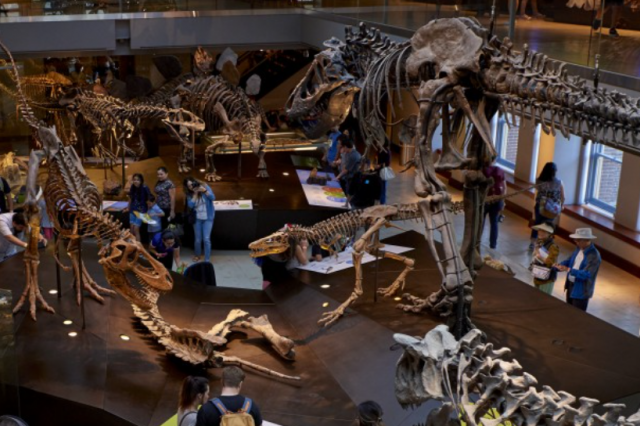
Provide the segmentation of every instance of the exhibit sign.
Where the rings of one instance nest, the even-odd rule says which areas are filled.
[[[298,269],[305,270],[322,274],[329,274],[353,267],[352,247],[348,247],[345,251],[338,253],[337,257],[333,256],[325,258],[321,261],[314,261],[310,262],[306,265],[302,265],[298,266]],[[399,254],[413,250],[413,248],[386,244],[380,249],[389,252]],[[362,259],[362,264],[368,263],[375,260],[375,256],[365,253]]]
[[[347,198],[340,186],[338,182],[334,181],[335,175],[332,173],[326,173],[327,181],[324,185],[317,185],[307,184],[311,171],[297,169],[296,171],[309,205],[335,208],[342,209],[347,209]],[[324,172],[317,173],[324,175]]]
[[[220,200],[214,201],[214,206],[217,211],[240,210],[252,210],[253,208],[252,200],[248,200],[242,199],[244,200]]]

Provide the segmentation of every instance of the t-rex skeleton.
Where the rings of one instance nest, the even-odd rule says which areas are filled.
[[[36,308],[38,301],[46,311],[55,312],[44,300],[39,290],[37,268],[40,260],[37,247],[39,231],[39,212],[36,195],[36,181],[40,162],[46,158],[48,165],[48,178],[43,191],[48,211],[57,232],[70,240],[68,251],[71,258],[75,275],[84,286],[76,284],[78,302],[84,287],[96,300],[103,301],[99,293],[115,293],[96,284],[90,277],[78,257],[81,239],[94,236],[100,247],[99,254],[107,282],[132,305],[134,312],[148,329],[169,352],[193,364],[214,367],[230,364],[242,365],[276,377],[295,379],[300,378],[284,375],[234,356],[227,356],[219,350],[227,344],[226,337],[234,326],[254,330],[266,338],[281,356],[290,360],[295,357],[293,341],[277,334],[265,316],[254,318],[247,313],[239,310],[232,311],[225,321],[215,326],[208,332],[179,328],[166,322],[159,313],[157,302],[161,292],[172,290],[173,282],[170,274],[163,265],[149,254],[139,241],[115,219],[101,211],[102,201],[97,188],[89,179],[73,146],[65,146],[56,134],[54,127],[49,127],[35,118],[22,92],[18,75],[19,110],[33,131],[39,149],[32,151],[28,171],[28,201],[26,210],[31,227],[28,234],[29,242],[24,257],[27,281],[23,293],[14,309],[14,313],[20,310],[25,301],[29,300],[31,317],[36,320]],[[0,42],[0,46],[9,57],[15,69],[15,64],[9,50]],[[133,274],[137,280],[135,284],[128,280],[127,273]]]
[[[429,245],[442,273],[443,283],[440,291],[423,300],[406,295],[409,303],[401,307],[408,311],[433,310],[449,317],[460,296],[463,304],[460,333],[472,327],[468,314],[472,296],[472,274],[466,265],[478,267],[483,263],[477,252],[481,231],[480,226],[488,180],[481,171],[497,157],[492,143],[490,120],[499,110],[541,126],[543,131],[555,134],[559,130],[566,138],[570,133],[634,153],[640,153],[640,101],[614,91],[592,88],[583,80],[567,75],[566,64],[548,59],[546,55],[530,51],[516,52],[510,40],[499,41],[471,17],[435,20],[420,28],[408,43],[396,44],[390,43],[368,67],[357,102],[357,116],[367,147],[383,148],[385,141],[380,130],[387,117],[379,109],[385,98],[394,112],[394,99],[401,99],[401,90],[408,89],[416,91],[420,112],[417,127],[419,133],[414,162],[417,170],[414,186],[417,194],[425,199],[422,208]],[[446,187],[437,177],[436,171],[465,169],[465,228],[461,250],[457,249],[449,216],[450,202]],[[298,87],[311,86],[311,93],[322,90],[321,99],[330,98],[340,77],[324,78],[327,73],[319,70]],[[442,125],[443,150],[436,163],[433,157],[432,140],[441,121]],[[460,131],[465,126],[472,128],[464,142],[464,154],[457,148],[455,135],[468,133]],[[442,259],[435,249],[434,232],[441,232],[444,255]]]
[[[306,238],[313,245],[318,245],[333,254],[341,249],[345,242],[355,238],[358,231],[364,228],[365,232],[354,242],[352,255],[355,272],[355,287],[349,298],[333,311],[325,313],[319,321],[319,325],[328,326],[339,320],[346,310],[363,294],[361,261],[365,253],[377,255],[404,263],[404,269],[389,287],[379,289],[378,293],[386,298],[392,296],[399,290],[404,290],[406,275],[414,269],[414,259],[384,250],[384,244],[379,243],[379,232],[382,228],[392,226],[391,222],[410,220],[423,220],[422,203],[395,205],[380,205],[358,210],[354,210],[337,215],[310,227],[306,227],[298,225],[288,226],[284,229],[249,244],[250,254],[253,258],[286,252],[292,244]],[[447,219],[453,214],[463,213],[464,206],[463,202],[453,202],[447,215]],[[523,192],[524,190],[505,195],[486,198],[488,203],[498,202]]]
[[[611,426],[640,426],[640,411],[626,418],[620,415],[626,405],[613,403],[603,404],[604,414],[596,414],[593,409],[600,401],[585,397],[578,398],[566,392],[554,390],[548,386],[542,386],[542,390],[536,390],[537,380],[533,376],[523,371],[517,360],[509,360],[510,348],[495,349],[491,343],[485,343],[483,335],[478,329],[470,330],[458,342],[445,325],[439,325],[420,339],[402,334],[394,334],[394,340],[405,349],[396,366],[395,391],[398,402],[405,408],[418,406],[430,400],[444,401],[443,405],[430,412],[423,426],[455,426],[464,423],[471,426],[497,426],[501,424],[513,424],[517,426],[535,425],[578,426],[588,425]]]

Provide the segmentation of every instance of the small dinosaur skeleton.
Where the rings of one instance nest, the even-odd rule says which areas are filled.
[[[445,325],[438,325],[421,339],[401,334],[394,334],[395,341],[405,349],[396,366],[395,391],[398,402],[405,408],[418,406],[430,400],[445,401],[442,406],[430,412],[423,426],[456,426],[464,423],[471,426],[496,426],[510,422],[518,426],[546,425],[563,426],[640,426],[640,411],[627,418],[619,415],[626,405],[611,403],[603,404],[604,414],[594,414],[594,408],[600,401],[585,397],[578,398],[566,392],[554,390],[548,386],[542,386],[542,390],[536,390],[537,379],[524,371],[517,360],[509,360],[510,348],[495,349],[491,343],[486,343],[481,331],[473,329],[457,341]]]
[[[422,221],[425,201],[419,203],[396,205],[380,205],[358,210],[354,210],[340,214],[319,223],[309,228],[298,225],[289,226],[285,229],[253,242],[249,246],[253,258],[286,252],[292,244],[305,238],[313,245],[318,245],[333,254],[341,248],[344,241],[353,239],[361,228],[365,228],[365,232],[353,244],[353,263],[355,270],[355,287],[350,297],[335,310],[324,314],[318,324],[325,326],[329,326],[341,318],[347,308],[363,294],[361,261],[365,253],[374,255],[377,251],[380,256],[398,261],[404,264],[404,269],[390,286],[378,290],[379,294],[385,297],[393,296],[398,290],[404,290],[406,275],[414,269],[415,260],[405,256],[385,251],[384,246],[379,240],[379,232],[382,228],[392,226],[392,222],[410,220]],[[463,202],[452,202],[450,211],[445,213],[448,219],[454,214],[464,213]],[[488,203],[497,202],[525,191],[524,190],[505,195],[486,198]]]
[[[254,318],[244,311],[233,310],[225,321],[215,326],[208,332],[179,328],[167,323],[159,313],[157,303],[160,293],[170,291],[173,285],[172,277],[163,265],[149,254],[139,241],[114,218],[101,211],[102,201],[97,188],[89,179],[73,146],[64,146],[53,127],[49,127],[35,118],[22,92],[14,61],[8,49],[0,41],[0,46],[10,58],[16,78],[20,110],[24,112],[23,116],[33,131],[39,150],[32,151],[29,164],[27,213],[31,227],[28,233],[29,243],[24,257],[27,281],[22,295],[14,309],[14,314],[20,310],[25,301],[29,300],[31,316],[35,321],[37,302],[48,312],[54,312],[41,295],[38,283],[38,272],[39,256],[37,247],[39,231],[39,211],[36,194],[36,180],[40,162],[46,158],[48,166],[48,178],[43,190],[48,212],[59,234],[70,240],[68,251],[72,261],[79,303],[83,287],[98,301],[104,300],[99,293],[115,293],[98,285],[91,279],[79,258],[79,245],[84,237],[95,237],[100,248],[99,257],[108,283],[132,305],[135,314],[169,352],[191,363],[208,367],[217,367],[227,364],[242,365],[275,377],[294,379],[300,378],[285,375],[233,356],[227,356],[219,350],[227,344],[226,337],[234,326],[253,330],[265,337],[282,357],[291,360],[295,357],[294,345],[291,340],[276,334],[266,316]],[[127,274],[135,275],[137,283],[131,283]]]

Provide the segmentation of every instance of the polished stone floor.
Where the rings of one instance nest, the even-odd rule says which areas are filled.
[[[589,305],[588,313],[612,324],[634,335],[638,335],[640,327],[640,279],[604,261],[597,279],[595,295]],[[533,282],[527,268],[532,257],[528,250],[529,238],[529,231],[526,220],[506,211],[506,219],[500,226],[498,249],[494,251],[488,248],[488,228],[483,239],[483,256],[488,254],[505,262],[516,274],[516,278],[529,284]],[[212,260],[215,266],[218,286],[258,289],[262,288],[262,279],[260,269],[254,264],[246,251],[213,251]],[[413,191],[413,172],[411,171],[397,176],[389,184],[388,191],[389,203],[408,203],[418,200]],[[574,248],[568,241],[557,239],[561,249],[560,259],[566,259]],[[555,286],[553,296],[562,299],[564,298],[563,288],[565,275],[561,272]],[[422,231],[422,223],[406,222],[396,224],[407,230]],[[460,243],[463,227],[463,216],[455,216],[456,233]],[[391,228],[383,231],[383,236],[391,236],[403,231]],[[184,260],[189,260],[193,254],[189,249],[183,253]],[[452,189],[453,199],[461,199],[460,193]]]

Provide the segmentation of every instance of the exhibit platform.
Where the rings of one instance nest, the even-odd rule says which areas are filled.
[[[321,314],[338,306],[352,292],[354,281],[353,268],[325,275],[301,270],[282,282],[272,284],[266,292],[198,286],[184,283],[177,275],[174,290],[160,298],[159,309],[167,321],[178,326],[206,330],[225,317],[229,309],[241,308],[256,316],[267,313],[276,330],[296,341],[296,362],[282,361],[259,336],[236,334],[225,352],[285,373],[303,377],[299,383],[271,379],[255,373],[248,373],[243,392],[257,400],[267,420],[287,426],[352,424],[357,404],[371,398],[384,406],[386,424],[404,426],[424,422],[433,402],[415,411],[403,411],[394,397],[395,364],[401,354],[394,346],[393,334],[397,332],[420,337],[442,321],[433,316],[405,313],[395,308],[397,302],[387,299],[373,300],[376,266],[373,262],[363,265],[365,293],[344,318],[329,329],[321,329],[316,325]],[[211,381],[212,395],[220,391],[220,369],[200,370],[166,354],[133,316],[130,305],[120,296],[108,297],[104,305],[86,300],[87,329],[80,330],[80,310],[76,305],[68,274],[63,274],[64,289],[61,300],[47,292],[55,287],[55,262],[44,252],[39,272],[45,297],[58,312],[54,315],[39,311],[37,323],[31,320],[23,310],[15,316],[15,354],[4,353],[3,379],[14,361],[19,395],[2,399],[2,412],[20,414],[32,425],[67,425],[105,424],[114,425],[160,425],[174,414],[180,382],[188,374],[206,375]],[[640,389],[640,342],[636,337],[541,292],[501,272],[484,267],[476,281],[473,321],[497,347],[508,346],[525,371],[537,377],[539,384],[609,403],[637,393]],[[405,291],[424,297],[439,288],[440,278],[423,236],[412,231],[384,240],[390,244],[415,248],[405,254],[416,259],[416,268],[408,277]],[[1,282],[18,296],[24,283],[23,259],[16,257],[0,264],[0,276],[13,278]],[[400,263],[387,259],[379,262],[378,287],[389,285],[402,269]],[[95,246],[87,241],[84,252],[89,271],[102,286],[106,283],[97,262]],[[77,337],[67,336],[70,331],[77,331]],[[19,400],[21,413],[14,411]],[[73,325],[62,324],[69,318]]]
[[[311,225],[345,211],[341,209],[310,205],[301,185],[296,170],[308,169],[312,162],[304,162],[294,165],[292,156],[318,160],[322,155],[312,151],[270,152],[265,156],[270,177],[266,179],[256,178],[258,159],[254,154],[242,154],[242,178],[238,181],[237,174],[238,166],[237,155],[224,155],[216,156],[216,166],[222,181],[209,183],[218,201],[231,200],[252,200],[253,209],[217,210],[212,233],[212,248],[220,250],[246,250],[250,242],[263,237],[277,230],[287,223]],[[171,179],[177,187],[176,210],[181,213],[184,208],[184,193],[181,182],[188,174],[178,174],[177,157],[161,156],[128,164],[125,174],[143,173],[146,184],[153,190],[155,185],[157,168],[162,166],[167,168]],[[87,173],[100,189],[104,180],[104,169],[88,169]],[[204,164],[196,163],[191,175],[204,181]],[[109,171],[110,178],[121,182],[121,172],[119,167],[115,167],[113,171]],[[121,221],[128,225],[128,214],[117,216]]]

